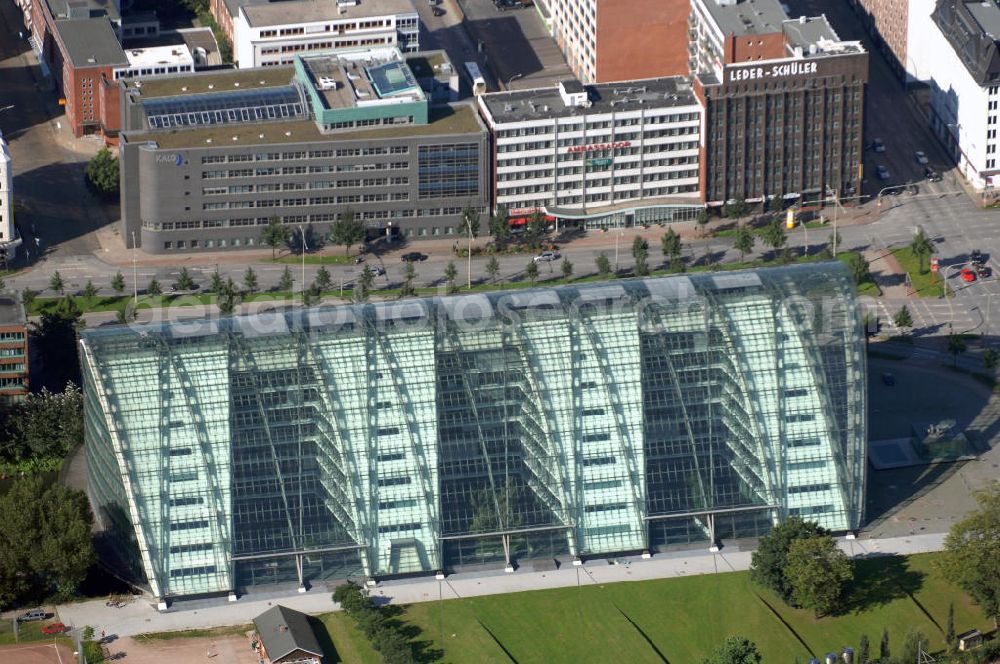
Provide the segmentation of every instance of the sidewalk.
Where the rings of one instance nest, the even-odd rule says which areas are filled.
[[[393,604],[406,604],[438,600],[521,592],[586,585],[645,580],[747,570],[751,561],[751,552],[729,547],[716,554],[703,550],[661,553],[648,560],[631,558],[588,560],[585,565],[577,567],[565,562],[558,570],[533,571],[530,562],[514,574],[506,574],[501,570],[456,574],[441,582],[429,577],[382,582],[372,591],[373,595]],[[308,613],[328,612],[339,608],[332,602],[331,591],[321,584],[302,595],[289,590],[287,594],[253,595],[231,604],[220,598],[218,605],[186,610],[171,610],[161,614],[148,602],[138,600],[120,609],[110,608],[101,600],[64,605],[59,610],[59,618],[69,626],[89,625],[100,631],[129,637],[144,632],[169,631],[249,623],[255,616],[277,603]],[[940,533],[881,539],[839,540],[839,547],[854,558],[895,554],[908,555],[942,550],[945,534]]]

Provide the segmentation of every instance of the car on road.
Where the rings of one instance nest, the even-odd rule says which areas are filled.
[[[923,165],[928,165],[929,161],[924,152],[919,150],[915,152],[915,158],[918,164]]]
[[[498,11],[505,11],[508,9],[520,8],[524,6],[520,0],[495,0],[495,6]]]
[[[409,252],[401,256],[402,262],[420,262],[426,260],[428,256],[420,252]]]
[[[886,147],[881,138],[875,138],[872,143],[871,147],[875,153],[886,153]]]
[[[977,276],[975,271],[970,268],[963,268],[960,272],[961,278],[966,282],[972,282],[976,281]]]
[[[970,254],[970,262],[974,265],[981,265],[985,263],[985,257],[981,250],[977,249],[973,249]]]
[[[553,251],[545,251],[532,258],[536,262],[550,262],[556,260],[560,258],[560,253]]]
[[[883,181],[886,181],[890,178],[890,174],[886,166],[882,165],[876,165],[876,173],[878,178]]]
[[[374,276],[383,276],[386,272],[384,268],[381,265],[375,264],[367,266],[370,270]]]
[[[941,175],[929,167],[925,166],[924,171],[924,175],[927,180],[933,182],[940,182],[942,178]]]
[[[17,617],[18,622],[28,622],[44,620],[48,618],[49,614],[44,610],[40,608],[35,608]]]
[[[889,386],[894,386],[896,381],[895,376],[891,373],[881,373],[881,379],[884,385]]]

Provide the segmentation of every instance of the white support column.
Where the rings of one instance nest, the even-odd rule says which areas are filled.
[[[709,550],[714,553],[720,550],[716,536],[714,514],[707,514],[707,519],[709,527],[710,537],[710,545]]]

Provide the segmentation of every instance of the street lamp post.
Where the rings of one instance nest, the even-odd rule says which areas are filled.
[[[133,275],[134,297],[134,308],[137,314],[137,281],[136,258],[136,245],[135,232],[131,230],[132,246],[132,259]]]
[[[306,306],[305,297],[306,299],[305,272],[305,255],[307,247],[305,234],[304,233],[304,226],[300,224],[299,227],[302,241],[301,254],[301,274],[302,292],[303,306]]]
[[[472,255],[471,251],[472,247],[472,230],[471,221],[468,215],[463,215],[463,219],[466,225],[468,233],[467,266],[468,273],[467,278],[468,279],[467,284],[469,290],[471,290],[471,277],[472,273],[471,268],[471,261]]]

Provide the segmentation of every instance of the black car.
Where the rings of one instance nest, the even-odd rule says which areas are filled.
[[[941,175],[929,167],[924,166],[924,173],[925,177],[928,181],[935,182],[941,182]]]
[[[970,255],[970,261],[975,265],[981,265],[985,263],[985,257],[983,253],[978,249],[973,249]]]
[[[517,8],[523,7],[521,0],[495,0],[495,6],[498,11],[505,11],[506,9]]]
[[[418,262],[423,261],[427,259],[427,255],[419,252],[409,252],[401,256],[401,260],[405,262]]]

